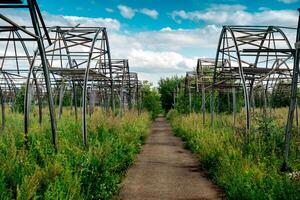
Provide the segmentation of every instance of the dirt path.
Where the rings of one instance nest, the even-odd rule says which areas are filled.
[[[128,172],[124,182],[120,194],[119,199],[126,200],[132,200],[136,199],[140,200],[149,199],[157,200],[161,199],[184,200],[189,200],[220,199],[220,193],[216,187],[198,170],[198,161],[190,152],[184,149],[183,143],[179,138],[175,137],[168,122],[162,116],[156,119],[153,125],[151,134],[148,138],[142,151],[138,156],[135,164]]]

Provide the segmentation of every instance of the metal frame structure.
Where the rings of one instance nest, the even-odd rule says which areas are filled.
[[[206,97],[207,93],[210,94],[210,103],[213,104],[212,100],[212,96],[211,89],[213,86],[213,75],[215,63],[215,59],[206,58],[202,58],[197,60],[196,70],[191,72],[186,72],[185,82],[185,86],[184,88],[186,97],[188,94],[189,102],[189,111],[192,112],[191,98],[192,90],[194,90],[196,95],[201,94],[201,103],[202,121],[202,125],[205,126],[206,112]],[[220,92],[232,93],[232,102],[233,122],[233,127],[235,127],[236,117],[236,93],[237,89],[241,88],[241,84],[226,82],[228,83],[217,84],[213,87]],[[218,65],[221,65],[221,62],[219,60]]]
[[[217,85],[227,83],[240,83],[242,86],[245,104],[246,120],[246,131],[250,133],[250,109],[251,105],[250,101],[254,89],[259,85],[265,87],[265,91],[273,87],[280,80],[290,80],[292,71],[290,68],[290,63],[293,59],[293,50],[285,34],[282,30],[282,27],[270,26],[224,26],[221,32],[216,55],[214,72],[213,77],[212,94],[213,94]],[[211,118],[213,123],[214,107],[211,105]],[[212,102],[214,102],[213,95],[212,96]]]
[[[184,89],[185,96],[188,96],[188,104],[189,112],[191,113],[194,109],[192,107],[192,93],[193,91],[196,95],[197,93],[197,85],[196,72],[192,71],[187,71],[189,72],[186,72],[185,80],[185,84]]]
[[[26,142],[28,134],[30,107],[33,99],[38,102],[39,114],[39,122],[42,123],[42,101],[45,96],[48,98],[52,132],[52,143],[57,148],[56,123],[54,99],[56,97],[59,102],[59,119],[62,114],[62,104],[65,91],[72,90],[72,107],[74,108],[76,121],[77,119],[77,100],[76,88],[82,88],[82,134],[84,146],[87,146],[87,115],[93,112],[96,98],[98,95],[99,100],[104,100],[108,109],[108,98],[110,101],[110,107],[114,113],[115,107],[115,95],[120,95],[120,101],[125,101],[124,94],[127,94],[127,102],[138,97],[138,81],[138,77],[136,73],[129,72],[129,67],[128,60],[124,59],[115,60],[111,59],[108,37],[105,27],[84,27],[79,25],[72,27],[64,27],[60,26],[50,27],[46,27],[37,4],[35,0],[27,0],[27,4],[20,1],[14,1],[7,4],[0,4],[0,8],[16,8],[29,9],[29,13],[32,20],[32,26],[28,27],[20,25],[16,23],[4,15],[0,14],[0,18],[6,24],[0,26],[0,43],[6,48],[0,53],[1,65],[0,78],[1,82],[0,87],[0,97],[2,105],[2,128],[5,128],[5,103],[9,97],[12,104],[16,95],[24,84],[26,85],[24,108],[24,129]],[[120,113],[124,108],[124,102],[120,103]],[[39,46],[35,51],[35,46]],[[88,110],[88,100],[90,105]]]
[[[1,38],[1,40],[8,41],[20,41],[30,66],[34,66],[34,62],[30,59],[29,55],[30,55],[24,42],[25,41],[31,41],[36,43],[38,47],[37,51],[34,53],[34,57],[40,57],[41,65],[44,75],[48,100],[48,104],[50,115],[52,135],[52,142],[55,148],[57,144],[56,125],[56,121],[55,116],[54,105],[51,88],[49,71],[47,65],[47,59],[45,55],[45,48],[43,38],[43,31],[45,35],[49,44],[51,44],[47,30],[42,16],[38,6],[36,0],[27,0],[27,2],[23,3],[20,1],[12,1],[5,5],[1,4],[0,8],[19,8],[28,9],[32,25],[33,30],[29,30],[15,23],[8,18],[1,14],[0,15],[0,19],[4,21],[8,26],[1,27],[1,33],[5,32],[10,34],[13,33],[12,36],[14,38]],[[25,138],[27,141],[27,134],[28,130],[26,129],[28,122],[25,115],[24,121],[25,133]],[[26,35],[23,38],[24,33]],[[17,50],[15,47],[15,53]],[[3,69],[3,64],[2,65],[2,71]],[[5,51],[6,54],[7,47]],[[4,58],[2,62],[4,63]],[[28,90],[25,92],[28,93]]]
[[[263,106],[265,114],[268,103],[268,94],[272,94],[275,87],[282,81],[286,86],[291,86],[291,102],[289,108],[285,134],[284,161],[281,170],[285,171],[289,170],[288,163],[289,144],[291,137],[291,131],[294,120],[294,112],[297,105],[297,93],[300,63],[300,9],[298,9],[299,13],[298,25],[295,43],[295,48],[293,48],[285,33],[285,29],[295,30],[295,28],[288,27],[268,26],[223,26],[219,40],[218,47],[215,59],[208,62],[213,69],[213,75],[206,76],[203,72],[202,61],[206,59],[198,59],[197,64],[196,72],[187,72],[185,80],[185,91],[191,94],[190,90],[194,87],[198,93],[201,87],[202,100],[203,126],[205,123],[205,91],[211,87],[211,106],[210,110],[211,114],[211,124],[213,127],[214,115],[214,94],[216,90],[221,91],[232,91],[233,95],[233,118],[235,127],[236,99],[236,88],[242,88],[245,103],[246,121],[246,133],[250,134],[250,107],[255,108],[254,95],[255,90],[261,89],[264,101]],[[298,127],[298,113],[296,108],[296,123]],[[196,79],[194,86],[192,85],[194,79]],[[205,79],[210,80],[213,82],[205,81]],[[175,103],[176,97],[173,98]],[[190,112],[191,110],[191,102],[190,104]]]
[[[291,100],[288,113],[286,128],[285,133],[285,138],[284,157],[284,161],[281,170],[284,171],[288,171],[289,169],[288,163],[289,151],[289,146],[291,138],[291,131],[293,122],[294,112],[296,107],[297,101],[297,96],[298,80],[300,64],[300,8],[298,8],[299,15],[298,22],[297,32],[296,36],[295,45],[294,57],[293,70],[292,80],[291,91]]]

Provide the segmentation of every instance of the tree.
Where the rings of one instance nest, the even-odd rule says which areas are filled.
[[[157,117],[158,114],[162,112],[162,108],[160,100],[160,95],[157,89],[151,86],[153,85],[148,82],[149,81],[144,81],[142,85],[142,97],[143,95],[142,103],[142,107],[148,111],[149,112],[150,112],[153,119]]]
[[[174,100],[174,92],[177,86],[183,79],[175,76],[175,77],[163,79],[162,78],[159,82],[159,86],[158,90],[159,90],[162,107],[163,108],[165,112],[167,112],[172,108],[174,108],[174,104],[173,106]]]

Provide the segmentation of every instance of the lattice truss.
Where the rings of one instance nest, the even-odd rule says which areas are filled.
[[[245,101],[246,119],[246,129],[250,130],[250,100],[253,95],[255,88],[260,88],[271,93],[276,84],[280,82],[291,83],[292,71],[293,65],[294,51],[282,27],[268,26],[224,26],[221,33],[218,46],[216,60],[222,64],[215,64],[213,79],[213,91],[216,85],[227,83],[234,84],[241,84],[243,91]]]
[[[78,116],[77,105],[81,104],[82,110],[83,140],[84,145],[87,145],[87,114],[91,114],[94,110],[95,105],[101,106],[115,110],[115,99],[119,99],[120,109],[125,110],[125,105],[132,106],[131,101],[137,99],[138,78],[137,74],[129,71],[128,59],[112,59],[109,46],[109,42],[107,32],[105,27],[88,27],[79,25],[72,27],[62,26],[46,27],[41,13],[35,0],[27,0],[26,3],[21,1],[9,1],[0,3],[0,8],[5,9],[11,8],[18,9],[25,9],[28,13],[28,17],[32,22],[32,26],[26,26],[19,24],[2,14],[0,14],[0,85],[2,108],[2,126],[4,129],[5,123],[5,116],[4,107],[5,103],[13,104],[16,96],[23,86],[25,89],[24,117],[25,125],[25,136],[28,132],[30,107],[33,101],[37,102],[39,106],[39,120],[42,124],[42,103],[46,97],[48,99],[51,123],[53,144],[56,145],[56,117],[54,100],[58,99],[58,117],[61,117],[62,112],[63,98],[66,91],[72,92],[72,103],[71,105],[74,109],[76,120]],[[80,102],[77,102],[79,94],[82,96]],[[81,92],[78,94],[78,88]]]
[[[191,72],[187,72],[185,80],[185,88],[186,94],[191,94],[194,92],[202,94],[202,109],[204,113],[206,99],[204,99],[207,92],[212,93],[216,91],[227,92],[235,92],[242,89],[245,102],[246,118],[246,128],[250,130],[250,109],[251,105],[250,101],[253,97],[255,92],[259,92],[263,91],[264,95],[272,94],[274,88],[279,84],[286,84],[288,90],[290,88],[293,71],[295,50],[292,46],[285,32],[294,32],[295,29],[282,27],[270,26],[224,26],[221,32],[215,59],[198,59],[195,71]],[[214,108],[212,105],[211,109],[212,121],[213,119]],[[214,95],[211,95],[211,104],[213,105],[214,99]],[[190,101],[190,112],[191,110],[191,99]]]

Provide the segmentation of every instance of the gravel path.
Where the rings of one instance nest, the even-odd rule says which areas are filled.
[[[157,200],[161,199],[184,200],[190,200],[221,199],[221,193],[215,185],[208,179],[204,175],[198,168],[199,163],[195,157],[188,151],[184,149],[183,143],[179,138],[175,137],[169,124],[164,117],[158,117],[153,124],[151,133],[146,142],[133,167],[129,169],[118,198],[122,200],[144,200],[153,199]]]

